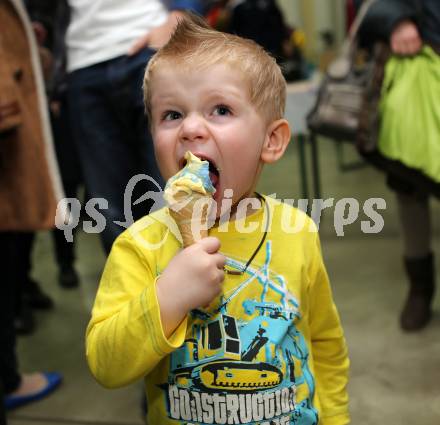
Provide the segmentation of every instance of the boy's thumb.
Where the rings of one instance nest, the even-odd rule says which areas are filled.
[[[197,242],[207,253],[213,254],[217,252],[220,248],[221,244],[219,239],[215,237],[205,237],[207,238],[203,238]]]

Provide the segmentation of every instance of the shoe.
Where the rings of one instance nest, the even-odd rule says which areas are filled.
[[[400,318],[400,322],[401,328],[405,331],[417,331],[425,327],[429,322],[432,316],[431,305],[435,290],[434,267],[433,257],[430,253],[427,257],[411,259],[405,259],[405,267],[410,283],[410,289],[403,309]]]
[[[62,266],[59,274],[59,278],[58,280],[61,287],[66,288],[75,288],[79,286],[79,278],[77,273],[71,264],[67,266]]]
[[[30,306],[35,309],[44,310],[48,310],[52,309],[54,305],[53,301],[47,294],[43,292],[38,283],[32,279],[29,278],[24,285],[24,291],[28,297]]]
[[[4,405],[7,410],[13,409],[24,405],[41,399],[45,397],[54,391],[59,385],[62,381],[62,375],[56,372],[44,372],[43,374],[47,381],[47,385],[42,389],[34,393],[27,395],[9,395],[4,398]]]

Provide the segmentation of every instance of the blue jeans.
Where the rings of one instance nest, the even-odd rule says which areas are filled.
[[[163,187],[163,183],[156,164],[151,136],[148,130],[147,120],[144,111],[142,85],[145,68],[154,51],[146,49],[132,57],[124,56],[74,71],[68,75],[68,92],[72,131],[77,148],[87,194],[91,198],[105,198],[108,202],[108,209],[100,209],[106,220],[105,230],[101,233],[104,248],[108,253],[114,240],[124,229],[114,221],[125,221],[124,210],[124,192],[131,177],[141,173],[146,174],[153,178]],[[135,220],[148,213],[152,204],[144,202],[133,209],[133,215]],[[157,189],[145,182],[143,187],[137,184],[134,200],[147,191]]]

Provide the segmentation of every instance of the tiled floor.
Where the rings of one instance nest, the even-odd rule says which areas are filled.
[[[343,198],[357,198],[362,205],[369,197],[385,197],[388,209],[381,211],[386,225],[379,234],[363,234],[359,222],[366,219],[361,207],[360,219],[345,228],[345,235],[338,238],[334,226],[335,208],[328,208],[321,222],[321,232],[323,251],[349,345],[351,360],[350,400],[354,425],[434,425],[440,422],[440,295],[436,298],[434,319],[427,329],[414,335],[403,334],[398,328],[397,319],[405,294],[405,279],[401,262],[401,246],[393,196],[384,185],[382,175],[368,167],[353,172],[341,173],[337,167],[334,146],[325,140],[320,142],[320,158],[324,198],[334,198],[335,202]],[[77,267],[81,276],[81,287],[75,290],[62,290],[57,285],[51,242],[48,233],[41,233],[38,238],[34,254],[34,276],[53,297],[56,303],[55,311],[38,314],[38,330],[34,335],[19,339],[19,356],[23,371],[42,370],[59,370],[65,375],[62,388],[47,399],[10,413],[10,425],[82,424],[117,425],[142,424],[140,408],[141,384],[119,390],[107,390],[97,386],[87,369],[84,353],[84,333],[104,259],[97,236],[79,233]],[[263,193],[277,193],[279,199],[298,198],[299,190],[297,148],[293,144],[284,159],[278,164],[265,170],[260,188]],[[433,218],[435,230],[434,248],[439,252],[439,202],[433,202]],[[349,161],[357,159],[350,146],[346,150]]]

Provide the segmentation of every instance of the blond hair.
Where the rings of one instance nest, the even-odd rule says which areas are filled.
[[[169,42],[156,53],[150,61],[147,67],[144,78],[144,98],[147,115],[151,118],[151,85],[152,75],[161,63],[165,62],[199,70],[204,67],[220,63],[226,63],[242,72],[249,84],[249,99],[256,109],[270,122],[284,117],[286,93],[286,82],[279,67],[274,59],[263,48],[253,41],[230,34],[222,33],[212,29],[200,18],[188,13],[187,16],[179,22]]]

